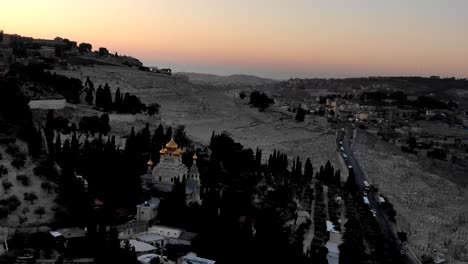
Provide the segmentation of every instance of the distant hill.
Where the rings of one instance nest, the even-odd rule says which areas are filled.
[[[257,76],[241,74],[238,74],[226,76],[221,76],[212,74],[208,74],[188,72],[179,72],[178,74],[187,76],[192,83],[201,84],[224,85],[253,85],[251,86],[273,83],[278,82],[272,79],[262,78]]]

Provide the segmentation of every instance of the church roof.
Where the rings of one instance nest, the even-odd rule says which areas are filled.
[[[172,136],[171,139],[166,145],[166,149],[170,151],[175,151],[178,147],[178,146],[174,140],[174,139]]]

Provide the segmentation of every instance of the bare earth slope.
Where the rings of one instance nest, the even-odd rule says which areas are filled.
[[[468,191],[458,186],[446,179],[422,168],[418,162],[403,154],[393,145],[378,140],[373,136],[360,132],[355,147],[355,152],[367,173],[372,184],[378,184],[380,191],[389,198],[397,211],[397,220],[401,230],[409,232],[409,243],[417,255],[432,253],[434,248],[452,260],[448,263],[461,263],[458,261],[468,261]]]

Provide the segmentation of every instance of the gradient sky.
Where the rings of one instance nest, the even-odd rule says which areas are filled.
[[[468,36],[466,29],[468,22],[468,1],[463,0],[256,0],[80,0],[20,0],[16,1],[1,1],[0,28],[6,32],[39,38],[65,37],[78,42],[90,42],[94,48],[107,47],[110,51],[137,57],[147,65],[170,67],[177,71],[193,71],[226,75],[236,73],[249,73],[272,78],[307,77],[334,77],[392,75],[431,75],[468,77]]]

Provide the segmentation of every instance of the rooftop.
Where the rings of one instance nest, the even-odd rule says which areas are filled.
[[[150,252],[156,250],[156,247],[153,246],[147,243],[131,239],[132,240],[129,240],[130,245],[134,247],[135,248],[135,252]]]

